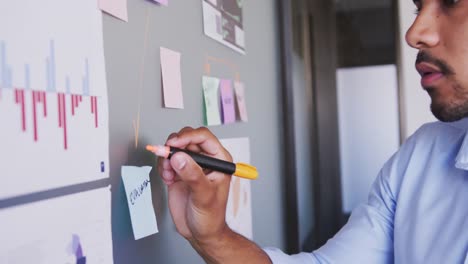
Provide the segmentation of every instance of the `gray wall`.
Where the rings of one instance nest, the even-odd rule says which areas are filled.
[[[249,137],[251,146],[251,162],[259,169],[260,178],[252,183],[253,233],[255,241],[262,246],[274,246],[283,248],[285,244],[283,233],[283,205],[282,170],[282,133],[280,91],[279,43],[276,2],[272,0],[260,0],[244,1],[244,25],[246,44],[246,55],[241,55],[207,37],[203,33],[201,0],[183,1],[170,1],[169,7],[162,7],[145,0],[128,0],[129,22],[126,23],[104,14],[104,39],[110,109],[110,150],[112,197],[112,224],[114,257],[115,263],[201,263],[202,261],[188,243],[176,233],[167,205],[166,188],[162,184],[156,171],[152,172],[153,197],[160,233],[137,241],[133,237],[129,215],[120,175],[120,166],[125,165],[154,165],[156,160],[142,149],[146,143],[163,144],[170,133],[186,126],[203,126],[203,117],[201,81],[206,55],[225,59],[239,66],[240,81],[245,82],[249,123],[238,123],[225,126],[210,127],[219,138]],[[185,110],[162,109],[161,76],[159,50],[160,45],[182,53],[181,66]],[[226,65],[212,64],[211,76],[234,79],[234,72]],[[140,118],[139,147],[135,148],[133,122],[137,118],[139,106],[141,107]],[[140,80],[142,56],[145,56],[143,83],[140,90]],[[149,21],[147,46],[144,51],[145,25]]]

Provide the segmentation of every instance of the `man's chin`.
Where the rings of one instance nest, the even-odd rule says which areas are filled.
[[[431,105],[431,111],[436,118],[440,121],[445,122],[454,122],[462,119],[466,117],[468,117],[468,105],[466,106],[447,106],[443,104],[438,104],[433,102]]]

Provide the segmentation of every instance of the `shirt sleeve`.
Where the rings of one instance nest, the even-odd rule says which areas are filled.
[[[396,165],[397,154],[386,163],[373,184],[366,204],[362,204],[353,211],[346,225],[332,238],[323,246],[317,250],[310,253],[302,253],[290,256],[282,252],[278,249],[270,248],[263,249],[269,256],[273,263],[393,263],[393,224],[396,201],[394,195],[394,190],[398,187],[396,183],[389,179],[395,180],[399,176],[397,172],[399,170]]]

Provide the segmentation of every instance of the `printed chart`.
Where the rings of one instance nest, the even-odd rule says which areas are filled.
[[[245,54],[245,36],[243,22],[243,0],[202,0],[203,15],[204,31],[206,35],[242,54]]]
[[[0,199],[96,180],[108,177],[108,108],[103,47],[101,13],[97,8],[95,0],[73,1],[46,0],[42,1],[18,1],[0,1],[0,25],[15,25],[0,27],[0,120],[2,127],[0,134],[0,173],[2,180],[0,191]]]
[[[113,263],[111,226],[111,203],[109,187],[69,195],[1,210],[0,241],[0,263],[33,263],[38,264],[61,263],[79,264],[90,263],[104,264]]]

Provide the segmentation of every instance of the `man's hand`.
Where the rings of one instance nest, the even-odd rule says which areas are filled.
[[[190,241],[204,242],[220,236],[226,229],[225,214],[231,176],[215,171],[204,171],[191,157],[184,153],[179,152],[173,155],[172,159],[159,159],[158,167],[163,180],[168,186],[169,200],[169,206],[173,220],[179,233]],[[186,149],[209,156],[228,161],[232,161],[232,157],[222,146],[217,138],[207,128],[201,128],[195,129],[187,127],[169,136],[166,145]]]
[[[188,154],[181,152],[176,152],[170,160],[159,158],[158,163],[159,174],[168,187],[168,198],[170,211],[178,232],[185,237],[205,260],[210,263],[270,263],[268,256],[254,243],[234,232],[227,225],[225,219],[231,176],[215,171],[204,171]],[[177,133],[171,134],[167,140],[166,145],[188,150],[227,161],[232,161],[232,157],[220,143],[218,139],[205,127],[196,129],[185,127]]]

